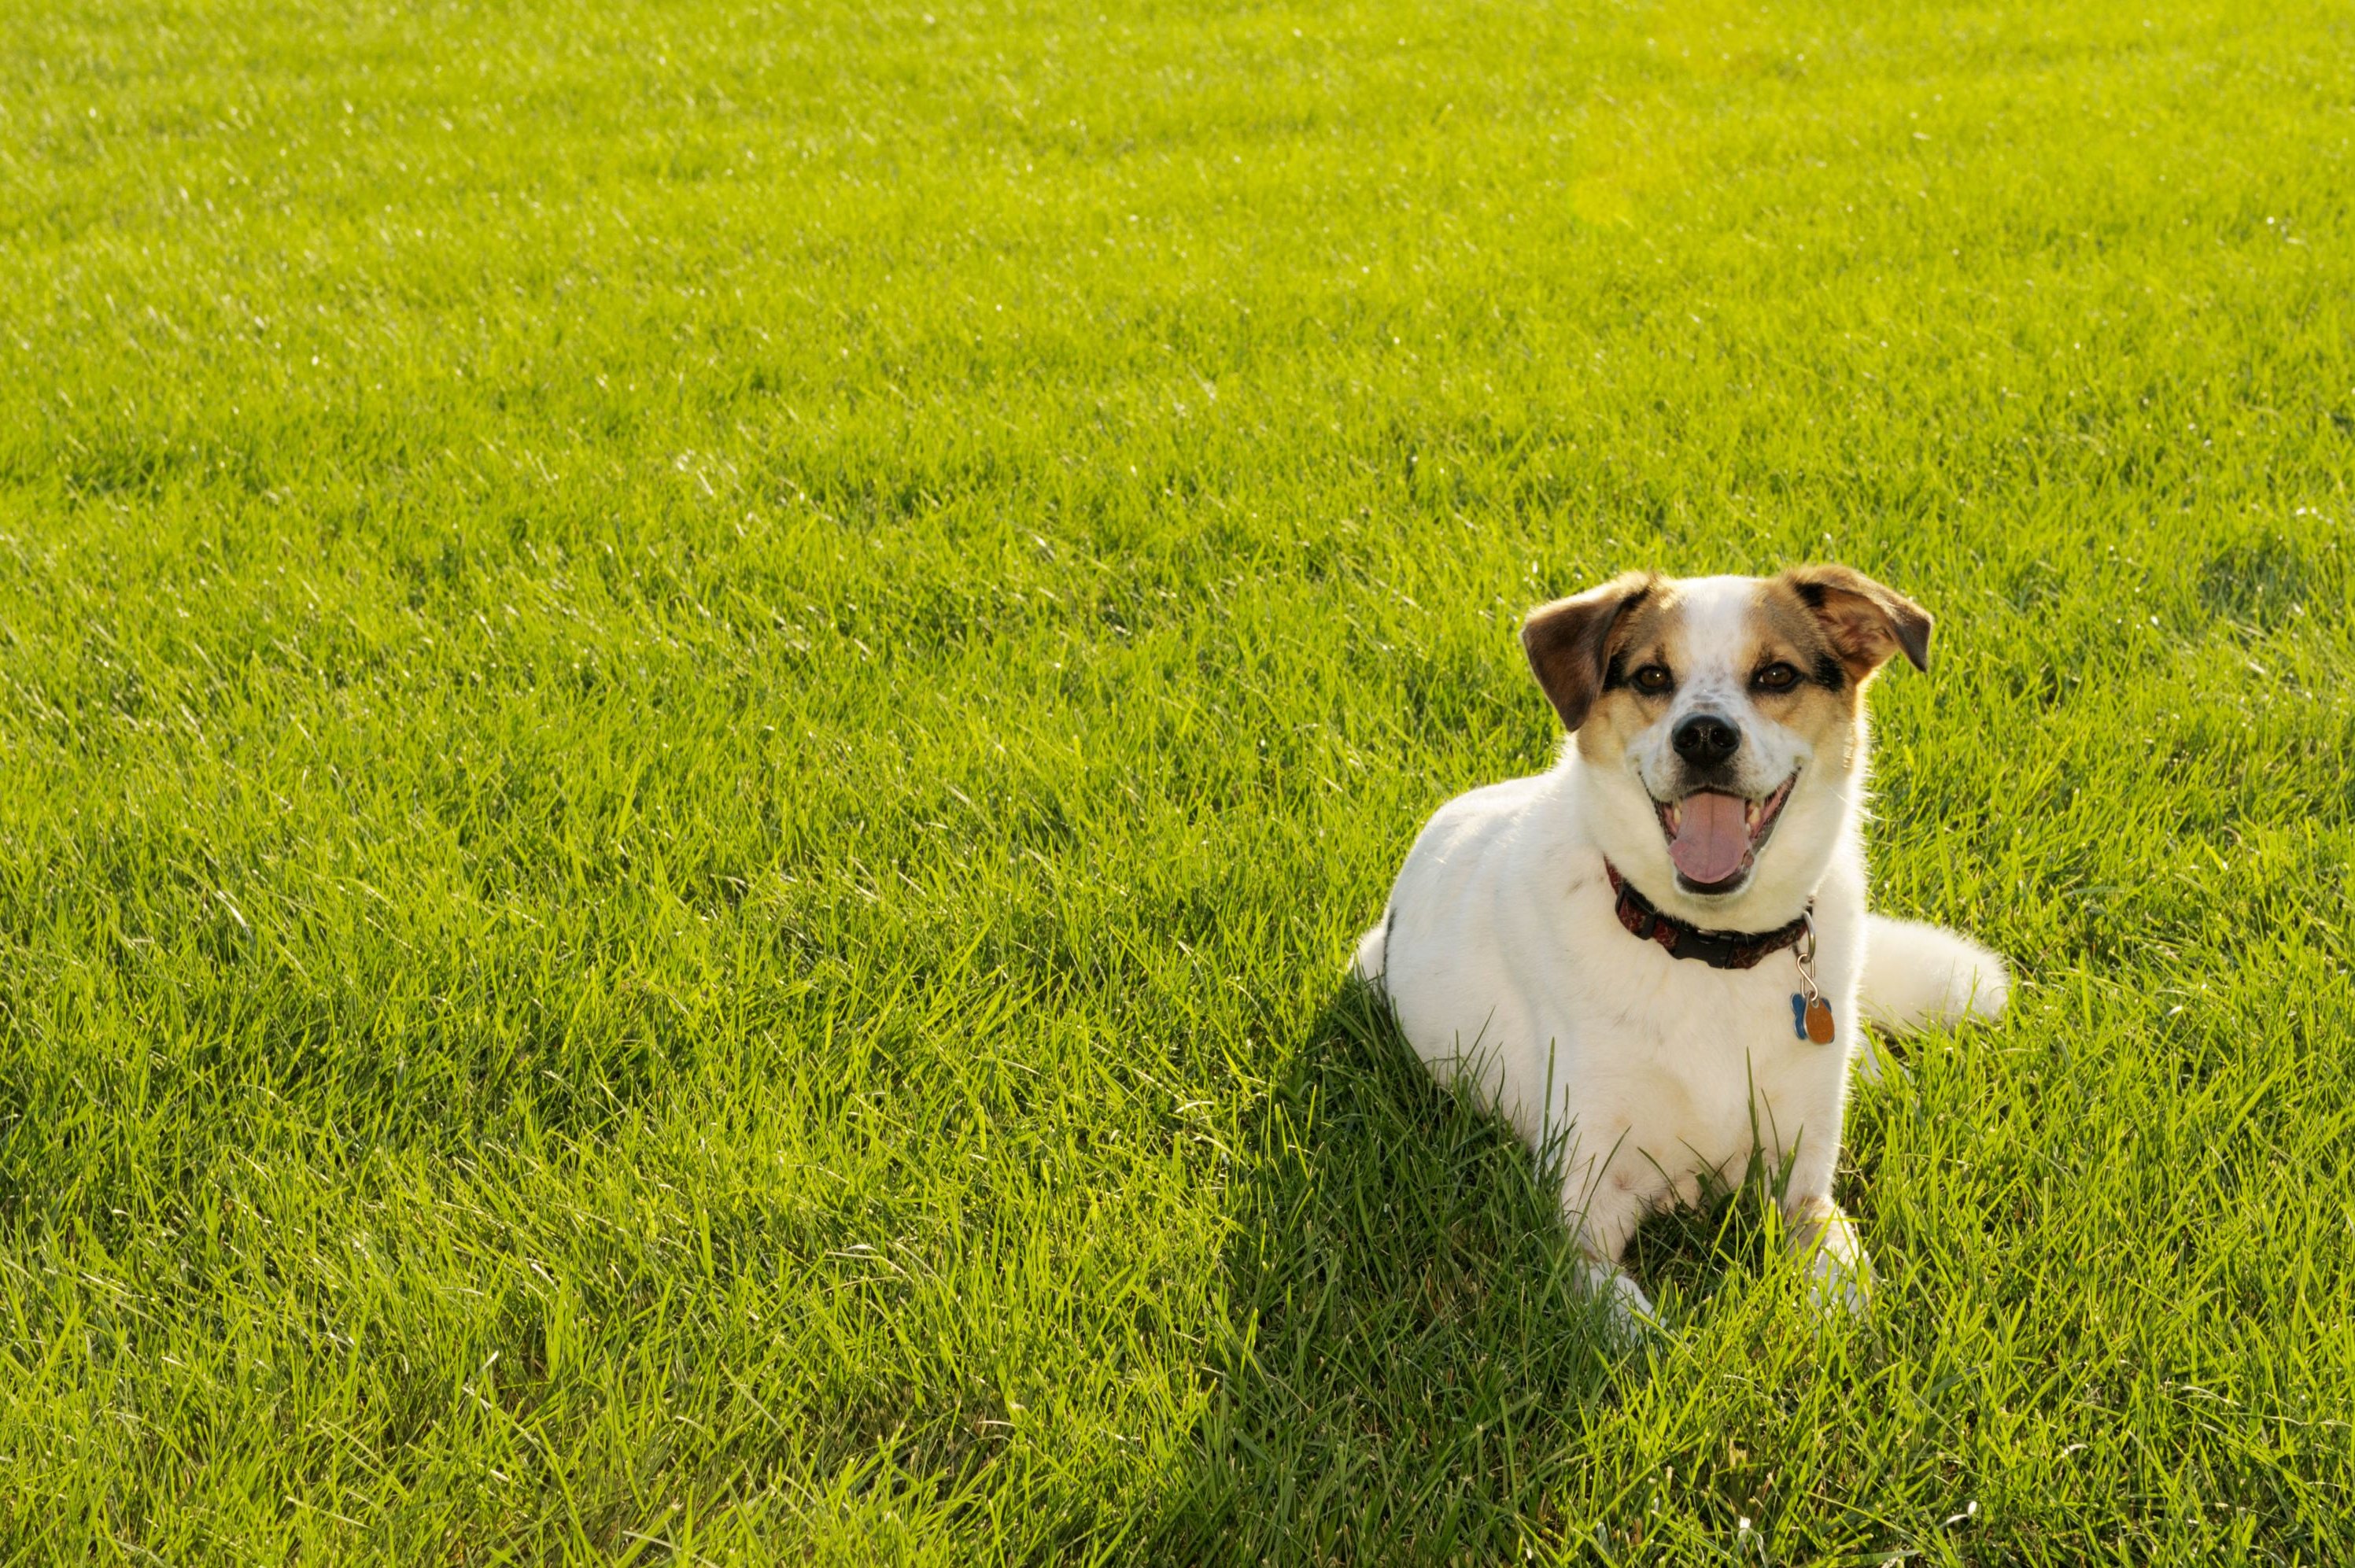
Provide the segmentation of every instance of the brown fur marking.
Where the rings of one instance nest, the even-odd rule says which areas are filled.
[[[1552,602],[1529,613],[1521,630],[1522,643],[1535,677],[1569,731],[1579,731],[1603,688],[1604,675],[1622,619],[1648,603],[1661,581],[1648,573],[1628,572],[1582,594]]]
[[[1788,589],[1820,623],[1833,648],[1853,679],[1860,683],[1900,651],[1918,669],[1927,669],[1933,618],[1915,603],[1854,570],[1840,565],[1820,564],[1791,569],[1773,581]]]
[[[1754,672],[1778,661],[1792,664],[1802,675],[1798,683],[1784,693],[1753,690],[1752,699],[1764,714],[1806,737],[1819,753],[1849,759],[1853,754],[1863,702],[1863,681],[1853,676],[1825,622],[1786,575],[1761,582],[1754,621],[1755,634],[1746,669]],[[1843,677],[1837,690],[1827,687],[1815,674],[1819,662],[1828,659]]]
[[[1652,721],[1657,703],[1665,699],[1643,693],[1631,684],[1635,670],[1655,661],[1678,674],[1689,668],[1684,634],[1684,614],[1673,581],[1654,578],[1644,599],[1624,615],[1606,638],[1602,651],[1605,669],[1616,656],[1622,674],[1621,683],[1602,691],[1590,706],[1585,720],[1576,732],[1579,750],[1592,762],[1614,763],[1630,738]]]

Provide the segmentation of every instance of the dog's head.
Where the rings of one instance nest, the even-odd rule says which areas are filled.
[[[1752,909],[1785,920],[1822,877],[1858,795],[1865,749],[1864,684],[1895,654],[1925,669],[1932,618],[1910,600],[1846,567],[1811,565],[1768,579],[1721,577],[1676,581],[1636,572],[1530,613],[1521,637],[1539,682],[1561,716],[1593,784],[1589,805],[1601,847],[1621,871],[1664,907],[1705,925],[1739,926]]]

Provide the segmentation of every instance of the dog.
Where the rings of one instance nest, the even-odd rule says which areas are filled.
[[[1783,1175],[1784,1235],[1806,1264],[1809,1294],[1827,1308],[1865,1311],[1870,1275],[1863,1246],[1831,1191],[1852,1061],[1872,1061],[1865,1026],[1898,1032],[2000,1014],[2010,983],[1997,955],[1951,931],[1868,913],[1862,833],[1868,766],[1867,686],[1896,655],[1926,671],[1933,617],[1912,601],[1849,568],[1816,564],[1768,578],[1627,575],[1529,612],[1520,633],[1529,666],[1568,733],[1550,772],[1474,790],[1445,804],[1423,829],[1399,874],[1381,922],[1359,939],[1351,970],[1385,994],[1407,1040],[1441,1082],[1462,1082],[1557,1170],[1585,1286],[1610,1303],[1623,1328],[1655,1323],[1652,1305],[1619,1259],[1645,1216],[1740,1181],[1754,1156]]]

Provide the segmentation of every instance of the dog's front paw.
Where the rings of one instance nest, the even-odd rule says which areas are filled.
[[[1848,1318],[1861,1321],[1870,1314],[1871,1276],[1869,1262],[1859,1248],[1851,1258],[1837,1258],[1828,1248],[1820,1248],[1808,1262],[1806,1289],[1810,1305],[1828,1317],[1844,1314]]]
[[[1591,1261],[1583,1266],[1582,1284],[1587,1296],[1603,1308],[1611,1339],[1623,1348],[1634,1348],[1662,1329],[1657,1311],[1637,1282],[1623,1269],[1608,1264]]]
[[[1869,1314],[1872,1278],[1870,1263],[1852,1221],[1827,1198],[1800,1202],[1790,1213],[1788,1238],[1792,1252],[1806,1261],[1807,1298],[1818,1309],[1828,1314],[1844,1311],[1849,1317],[1860,1319]]]

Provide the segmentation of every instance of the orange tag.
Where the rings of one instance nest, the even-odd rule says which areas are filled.
[[[1835,1029],[1832,1012],[1828,1003],[1817,997],[1809,999],[1806,1006],[1805,1025],[1807,1038],[1813,1042],[1819,1045],[1831,1043],[1835,1037]]]

